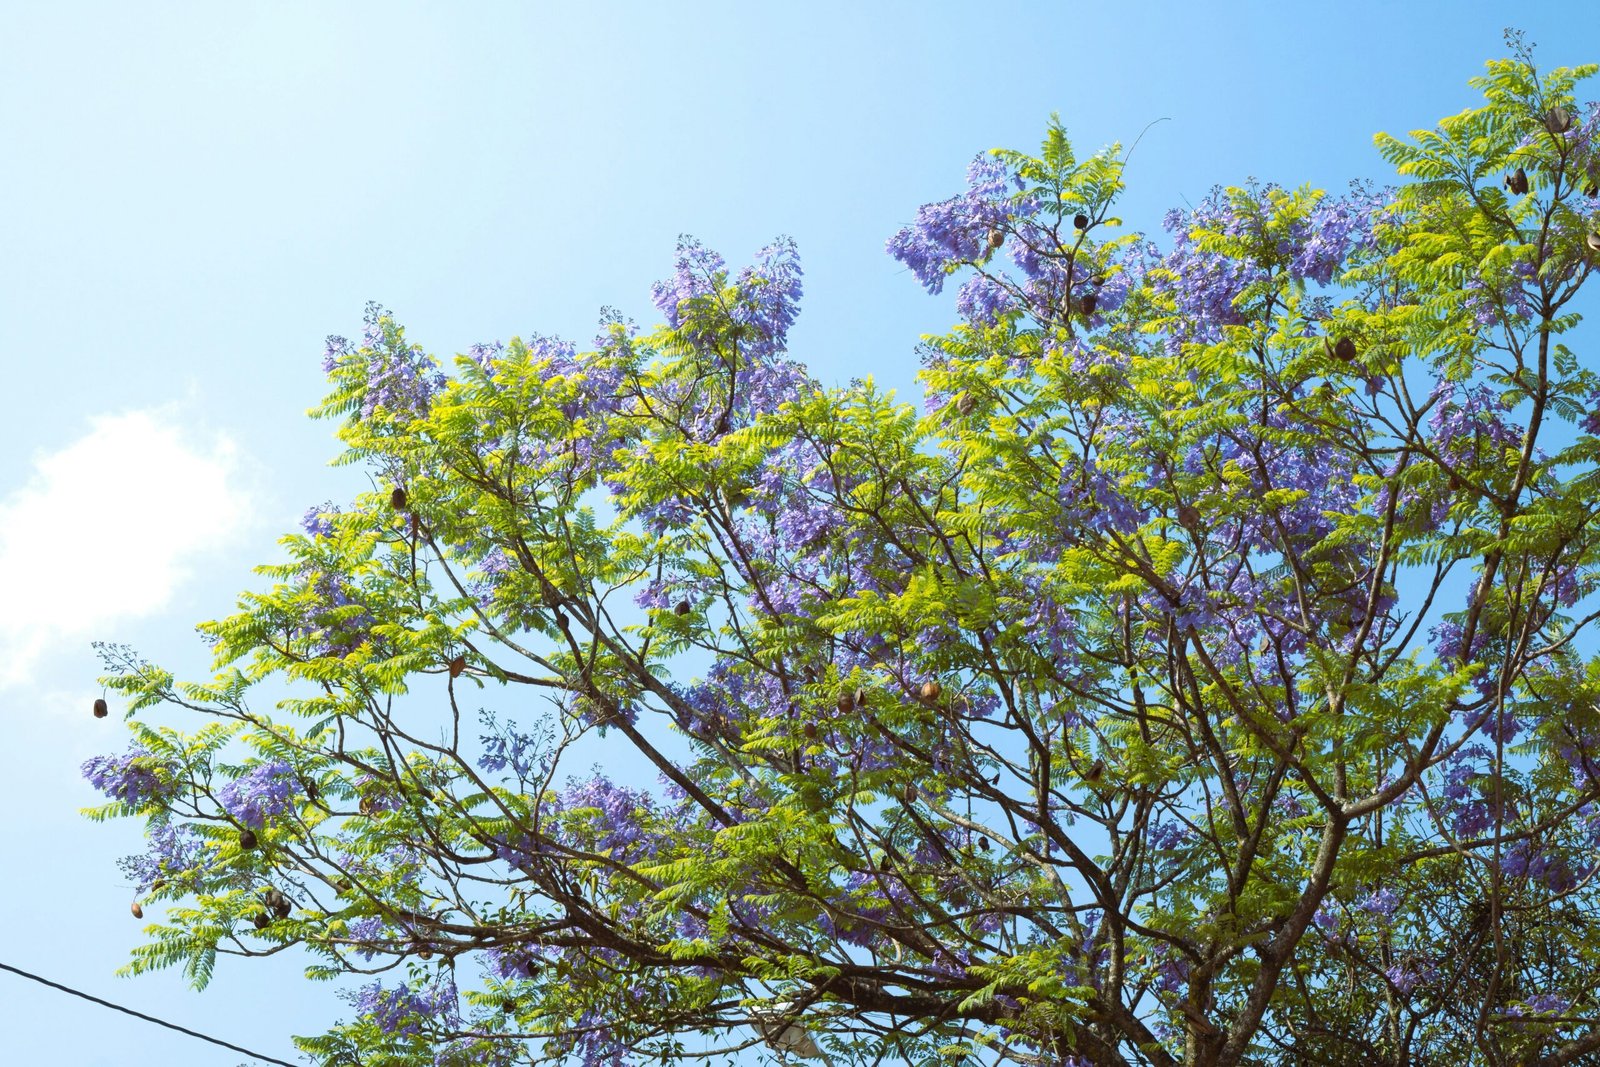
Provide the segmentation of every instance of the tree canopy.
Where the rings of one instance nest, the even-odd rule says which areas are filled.
[[[100,648],[130,716],[134,747],[84,767],[110,800],[92,815],[145,818],[149,850],[122,863],[158,916],[128,970],[176,966],[203,986],[220,956],[306,952],[309,978],[345,979],[350,1021],[297,1043],[319,1064],[478,1064],[820,1058],[834,1064],[1579,1064],[1599,1057],[1600,663],[1587,636],[1600,575],[1600,375],[1578,350],[1579,294],[1600,261],[1600,107],[1574,95],[1596,66],[1539,72],[1517,40],[1473,82],[1482,104],[1377,147],[1398,175],[1392,188],[1230,187],[1167,216],[1158,242],[1116,217],[1127,157],[1118,144],[1081,157],[1054,120],[1037,154],[998,150],[977,157],[959,194],[923,207],[887,247],[931,293],[959,280],[959,324],[921,346],[922,413],[865,379],[829,387],[787,353],[802,288],[797,249],[780,239],[739,270],[689,238],[652,296],[663,322],[648,330],[609,310],[590,349],[538,334],[437,361],[372,305],[360,340],[328,339],[326,417],[374,488],[344,505],[314,507],[232,616],[200,626],[216,657],[210,681],[184,683],[123,645]]]

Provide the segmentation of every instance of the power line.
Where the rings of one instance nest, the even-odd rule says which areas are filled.
[[[286,1067],[304,1067],[258,1053],[230,1043],[125,1007],[31,973],[0,961],[0,970],[4,970],[54,989],[73,995],[111,1009],[254,1058],[261,1061]]]

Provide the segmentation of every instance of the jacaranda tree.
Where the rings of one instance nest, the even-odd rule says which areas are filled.
[[[1166,219],[1163,243],[1121,228],[1122,149],[1080,157],[1054,122],[1038,155],[995,150],[971,164],[964,193],[922,208],[888,248],[932,293],[958,279],[960,325],[923,345],[924,414],[866,382],[819,384],[785,350],[802,285],[794,247],[780,240],[739,271],[689,239],[653,298],[664,324],[645,331],[609,311],[590,351],[544,336],[473,348],[445,368],[373,306],[361,341],[328,340],[326,416],[374,487],[344,507],[315,507],[232,617],[202,625],[218,673],[188,685],[122,646],[103,646],[109,685],[129,707],[135,747],[85,767],[111,801],[92,814],[147,819],[149,850],[123,863],[155,919],[129,970],[178,965],[203,985],[219,956],[307,952],[310,978],[343,979],[350,1021],[298,1044],[320,1064],[489,1064],[821,1057],[834,1064],[1592,1064],[1600,1054],[1600,663],[1586,634],[1600,577],[1600,374],[1579,350],[1579,291],[1600,262],[1600,108],[1573,95],[1595,66],[1538,73],[1517,40],[1476,82],[1484,103],[1378,148],[1399,174],[1394,189],[1227,188]]]

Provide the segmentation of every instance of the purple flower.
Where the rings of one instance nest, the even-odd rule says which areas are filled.
[[[253,829],[261,829],[268,818],[283,814],[291,808],[301,788],[293,770],[287,763],[276,761],[257,766],[235,781],[227,783],[218,792],[218,799],[223,809],[237,821]]]
[[[135,746],[122,756],[99,756],[91,758],[82,765],[82,774],[92,785],[113,799],[132,806],[138,806],[160,799],[168,790],[155,757],[142,747]]]
[[[120,870],[143,891],[148,891],[158,880],[175,878],[200,870],[206,863],[210,854],[190,824],[166,822],[151,826],[146,835],[146,851],[142,854],[128,855],[117,862]]]
[[[1374,890],[1364,899],[1357,904],[1358,908],[1385,921],[1390,920],[1400,905],[1400,899],[1393,891],[1387,888],[1379,888]]]
[[[334,531],[334,518],[342,512],[332,502],[306,509],[300,524],[307,535],[314,538],[323,537],[331,537]]]
[[[459,996],[453,981],[448,975],[441,975],[431,984],[416,990],[405,984],[386,990],[380,981],[340,994],[363,1016],[370,1018],[384,1033],[419,1037],[428,1022],[433,1021],[442,1029],[460,1026]]]
[[[968,190],[963,194],[919,208],[914,222],[891,237],[886,245],[888,253],[908,267],[931,295],[941,292],[945,278],[962,263],[978,259],[985,250],[988,231],[1005,226],[1012,213],[1025,214],[1029,206],[1013,202],[1012,193],[1023,189],[1022,181],[1011,176],[1004,163],[982,153],[968,166]]]

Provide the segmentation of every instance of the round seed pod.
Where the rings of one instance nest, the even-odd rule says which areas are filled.
[[[1196,508],[1189,504],[1185,503],[1179,506],[1177,510],[1177,516],[1180,523],[1184,526],[1191,529],[1199,525],[1201,516]]]
[[[1586,197],[1593,198],[1600,197],[1600,182],[1591,182],[1585,193]]]
[[[568,618],[564,612],[558,610],[554,612],[554,620],[559,629],[564,631],[568,628],[569,622]]]
[[[913,804],[917,800],[918,794],[917,786],[913,783],[907,783],[903,789],[902,795],[904,802],[908,805]]]
[[[674,607],[675,614],[681,617],[689,614],[691,610],[691,606],[687,600],[680,600]]]
[[[166,886],[167,882],[165,878],[157,878],[152,884],[149,892],[153,894],[160,891]]]
[[[848,713],[854,710],[855,706],[853,695],[847,692],[841,694],[837,700],[837,706],[841,713]]]
[[[1103,287],[1107,280],[1105,274],[1094,274],[1090,280],[1090,284],[1097,289]]]
[[[466,667],[466,661],[464,655],[457,655],[449,661],[448,666],[449,677],[452,679],[458,678],[464,671]]]
[[[1545,127],[1550,133],[1558,135],[1566,132],[1571,126],[1572,120],[1570,112],[1562,106],[1556,106],[1546,113],[1544,120]]]
[[[1097,758],[1085,773],[1085,780],[1094,783],[1098,782],[1103,778],[1105,770],[1105,764],[1103,760]]]
[[[338,891],[342,893],[348,893],[352,891],[353,887],[352,883],[347,879],[341,879],[335,884]]]
[[[425,960],[431,959],[433,954],[431,950],[428,947],[424,946],[419,949],[418,954],[419,958]]]
[[[516,1010],[516,1002],[510,999],[503,999],[500,1004],[500,1008],[503,1013],[510,1014]]]
[[[263,896],[263,902],[268,909],[275,910],[281,905],[285,903],[285,899],[279,890],[274,887],[268,887]]]
[[[143,911],[141,906],[136,900],[130,904],[130,912],[135,919],[143,919]]]
[[[1459,491],[1462,486],[1461,479],[1455,473],[1451,473],[1448,478],[1447,487],[1449,491],[1453,493]]]
[[[1086,317],[1094,314],[1097,307],[1097,297],[1094,293],[1090,293],[1083,296],[1079,302],[1079,306],[1082,313]]]
[[[240,848],[247,851],[256,849],[258,842],[256,833],[248,828],[240,830],[239,839]]]
[[[957,402],[956,406],[959,414],[963,416],[969,415],[974,409],[976,405],[975,398],[968,394],[964,394]]]
[[[1347,363],[1353,361],[1357,355],[1357,351],[1354,341],[1347,337],[1341,337],[1333,346],[1332,350],[1335,357],[1341,361]]]
[[[105,718],[108,714],[108,704],[104,698],[98,698],[94,701],[93,708],[93,713],[95,718]]]
[[[1504,181],[1505,186],[1515,195],[1525,195],[1529,190],[1529,184],[1525,170],[1519,166],[1512,174],[1507,175]]]
[[[1074,216],[1073,223],[1074,228],[1078,230],[1083,230],[1087,229],[1090,220],[1086,214],[1079,213]]]
[[[273,909],[273,913],[276,918],[281,920],[288,917],[292,909],[287,901],[283,901],[282,903]]]
[[[256,930],[262,930],[271,924],[271,920],[265,911],[258,912],[252,917],[251,921]]]
[[[1600,232],[1590,232],[1586,237],[1586,242],[1589,248],[1593,250],[1600,251]]]
[[[977,843],[979,850],[987,853],[991,847],[989,839],[985,836],[980,836]]]
[[[808,721],[802,725],[802,734],[809,740],[815,740],[818,735],[818,729],[815,723]]]
[[[865,707],[867,702],[867,691],[862,687],[857,687],[852,694],[854,704],[858,707]]]
[[[939,698],[942,692],[942,687],[939,682],[930,680],[921,685],[918,692],[919,698],[924,701],[933,701]]]
[[[406,491],[402,488],[397,486],[392,489],[390,496],[390,504],[392,509],[397,510],[406,510],[408,503],[408,499]]]
[[[999,228],[991,228],[987,234],[987,243],[989,248],[994,249],[998,249],[1004,243],[1004,234]]]

